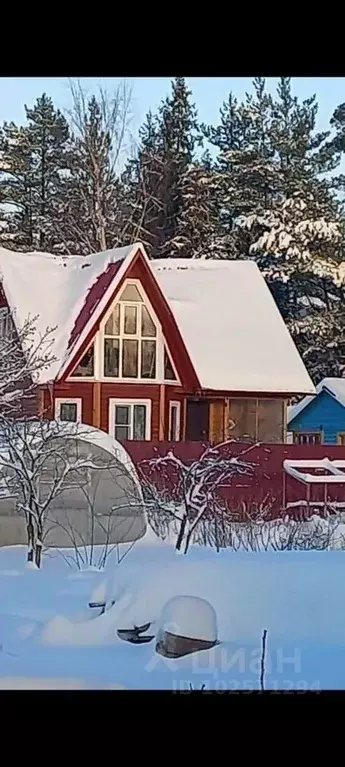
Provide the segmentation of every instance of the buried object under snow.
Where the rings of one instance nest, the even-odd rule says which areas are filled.
[[[159,629],[156,636],[156,652],[167,657],[180,657],[195,652],[211,648],[218,644],[217,633],[217,619],[215,611],[211,604],[207,601],[198,597],[190,596],[176,596],[168,601],[162,611],[159,623]]]

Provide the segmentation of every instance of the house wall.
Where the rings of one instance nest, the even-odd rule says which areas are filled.
[[[212,443],[218,443],[228,439],[232,439],[278,443],[284,442],[286,429],[286,400],[279,397],[230,397],[229,398],[215,399],[211,401],[210,409],[209,438]]]
[[[109,400],[113,398],[118,399],[151,399],[151,439],[159,440],[160,384],[105,383],[79,382],[58,383],[54,385],[51,395],[47,388],[44,394],[44,404],[46,416],[50,418],[54,417],[54,404],[55,399],[81,398],[82,402],[81,417],[84,424],[95,425],[94,420],[94,386],[99,384],[100,414],[99,428],[108,433],[109,429]]]
[[[323,432],[323,442],[326,444],[337,444],[337,432],[345,432],[345,408],[330,395],[323,391],[299,414],[288,424],[288,431],[319,431]]]
[[[183,388],[175,385],[123,383],[85,382],[72,382],[54,384],[52,398],[81,398],[82,402],[81,418],[84,423],[96,426],[109,433],[109,400],[113,398],[124,399],[151,399],[151,440],[167,441],[169,425],[169,402],[173,400],[181,403],[180,418],[180,440],[186,439],[187,404],[190,398]],[[278,398],[224,398],[205,397],[200,400],[209,403],[209,434],[204,437],[215,445],[227,439],[241,439],[274,443],[284,442],[286,426],[285,417],[285,400]],[[44,398],[46,417],[53,417],[54,408],[51,404],[51,396],[47,389]],[[99,394],[100,406],[99,423],[95,420],[94,405],[95,400],[94,393],[95,386],[99,386]]]

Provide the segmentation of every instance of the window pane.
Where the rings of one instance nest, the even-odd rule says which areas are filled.
[[[147,337],[152,337],[156,336],[156,327],[146,307],[143,304],[142,309],[142,315],[141,332],[142,336]]]
[[[130,411],[130,407],[126,405],[122,406],[123,405],[117,405],[115,409],[115,424],[118,425],[128,425],[130,422],[130,416],[129,418]]]
[[[127,340],[127,339],[123,341],[122,377],[127,378],[138,378],[138,340]]]
[[[121,295],[121,300],[136,301],[142,301],[141,295],[140,294],[135,284],[128,284]]]
[[[119,377],[119,339],[109,339],[105,338],[104,341],[104,375],[110,377]]]
[[[92,346],[86,353],[75,369],[71,375],[72,377],[81,376],[79,377],[94,376],[94,347]]]
[[[105,329],[105,335],[115,336],[119,335],[120,329],[120,305],[116,304],[113,311],[106,324]]]
[[[129,431],[130,426],[119,425],[115,427],[115,439],[120,440],[118,441],[124,440],[128,440],[130,432]]]
[[[137,306],[124,306],[124,334],[131,335],[136,334],[137,330]]]
[[[146,405],[134,405],[134,411],[133,434],[133,440],[145,440],[146,422]]]
[[[141,378],[148,378],[152,379],[156,377],[156,341],[146,340],[141,341]]]
[[[164,353],[164,379],[167,380],[176,380],[176,377],[169,357],[165,348]]]
[[[60,420],[65,421],[77,422],[77,403],[61,403],[60,408]]]

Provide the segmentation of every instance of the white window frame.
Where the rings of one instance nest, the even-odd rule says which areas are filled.
[[[140,383],[144,384],[163,383],[171,385],[181,385],[167,344],[164,339],[161,324],[149,300],[140,280],[128,278],[124,283],[119,294],[114,301],[102,320],[98,334],[98,339],[95,340],[95,356],[94,369],[95,377],[102,381],[112,383]],[[127,305],[137,306],[140,304],[145,305],[156,327],[157,335],[151,337],[147,337],[147,340],[156,340],[156,374],[155,378],[142,378],[139,376],[135,378],[114,377],[104,376],[104,333],[106,324],[112,313],[116,304],[121,302],[121,297],[123,293],[128,285],[135,285],[142,296],[143,301],[123,301]],[[177,380],[164,380],[164,348],[165,346]],[[141,335],[138,334],[125,336],[120,332],[119,338],[138,339],[140,346]],[[141,362],[141,355],[139,349],[138,360],[138,372],[140,372]],[[121,371],[122,356],[120,351],[119,360],[119,366]],[[98,356],[99,364],[95,361]]]
[[[82,422],[82,398],[55,398],[54,414],[55,420],[60,421],[60,413],[61,405],[66,404],[76,404],[77,408],[77,422]]]
[[[168,434],[168,441],[180,441],[181,425],[181,401],[169,400],[169,411]],[[177,434],[176,439],[171,437],[172,419],[172,411],[175,407],[177,411],[176,420],[176,428]]]
[[[152,401],[151,399],[114,398],[109,398],[108,427],[109,434],[115,439],[115,410],[116,406],[127,406],[142,405],[146,407],[145,441],[150,441],[151,437],[151,423]],[[130,423],[130,433],[133,434],[133,419],[131,416]],[[132,436],[128,439],[132,441]]]

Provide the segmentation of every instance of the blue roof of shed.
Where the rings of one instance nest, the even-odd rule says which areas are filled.
[[[339,402],[345,408],[345,378],[338,378],[326,377],[316,387],[316,396],[323,392],[327,393]],[[287,411],[287,420],[288,424],[308,406],[311,402],[315,400],[315,395],[308,395],[295,405],[290,406]]]

